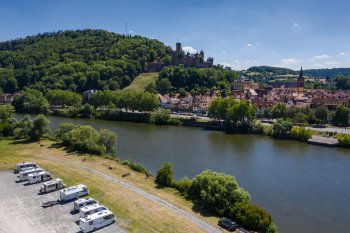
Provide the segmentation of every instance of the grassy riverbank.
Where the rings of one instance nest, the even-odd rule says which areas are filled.
[[[119,224],[132,232],[203,232],[203,230],[193,223],[185,218],[166,208],[154,202],[104,178],[79,167],[80,166],[91,168],[122,180],[162,199],[167,201],[180,208],[216,226],[218,218],[205,214],[201,214],[193,210],[193,204],[182,197],[173,189],[160,189],[156,187],[153,177],[146,179],[145,175],[131,170],[131,169],[114,161],[95,156],[83,154],[68,153],[61,149],[54,146],[54,142],[46,140],[40,143],[35,143],[13,142],[8,140],[0,141],[0,170],[12,170],[15,164],[22,161],[35,161],[50,172],[55,176],[62,178],[67,185],[71,185],[79,183],[83,183],[87,185],[91,192],[91,196],[97,199],[111,209],[117,216]],[[130,176],[122,178],[121,175],[130,172]],[[113,167],[112,171],[108,168]]]

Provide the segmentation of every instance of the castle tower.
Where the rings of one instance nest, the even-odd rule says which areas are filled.
[[[303,76],[303,72],[302,67],[301,68],[298,79],[297,80],[297,89],[298,93],[303,93],[304,91],[304,84],[305,80]]]
[[[176,45],[176,52],[179,53],[182,51],[182,47],[180,42],[177,42]]]

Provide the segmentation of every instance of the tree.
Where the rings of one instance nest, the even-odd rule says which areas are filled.
[[[174,175],[173,174],[172,164],[167,162],[157,171],[156,182],[159,186],[167,187],[171,187],[173,184]]]
[[[0,105],[0,121],[5,120],[11,117],[12,113],[13,110],[12,110],[11,106],[5,105]]]
[[[338,125],[347,126],[349,125],[350,109],[350,108],[342,105],[340,107],[339,105],[336,109],[333,119],[334,124]]]
[[[35,114],[39,113],[46,114],[50,113],[50,106],[48,102],[39,91],[31,89],[26,89],[22,95],[18,96],[13,100],[12,104],[15,108],[16,112],[25,113],[35,113]]]
[[[277,139],[287,139],[291,137],[291,131],[293,127],[293,126],[292,122],[288,120],[278,119],[274,124],[272,130],[272,137],[276,138]]]
[[[40,114],[35,118],[34,118],[32,126],[28,133],[28,135],[30,139],[35,141],[40,140],[40,139],[44,134],[48,132],[48,130],[47,126],[49,123],[49,121],[44,115]]]
[[[315,109],[314,114],[314,115],[317,121],[322,124],[325,123],[329,122],[328,121],[329,112],[326,106],[319,106]]]
[[[150,118],[150,122],[155,123],[157,125],[163,125],[168,124],[168,123],[170,119],[171,114],[170,110],[164,109],[159,109],[157,110],[152,112]]]
[[[269,107],[265,108],[263,115],[263,117],[269,119],[273,118],[273,108],[272,107]]]
[[[6,82],[4,89],[4,91],[8,93],[12,93],[16,91],[18,89],[18,85],[17,81],[15,77],[10,77]]]
[[[58,139],[62,139],[63,136],[67,133],[73,130],[78,128],[79,126],[75,124],[71,123],[62,123],[61,125],[60,123],[58,130],[57,128],[55,135],[56,133],[56,138]]]
[[[49,90],[46,95],[47,99],[51,105],[66,105],[70,106],[74,105],[81,104],[82,99],[81,95],[78,94],[71,91],[61,90]]]
[[[157,84],[157,90],[162,94],[164,94],[169,93],[169,92],[171,88],[171,82],[166,78],[162,78]]]
[[[139,101],[139,110],[144,111],[151,111],[155,109],[159,106],[159,101],[157,97],[153,94],[148,92],[145,92],[141,94],[141,99]]]
[[[226,213],[229,209],[232,206],[239,203],[246,203],[250,200],[250,195],[243,189],[239,187],[234,177],[221,173],[214,172],[209,170],[206,170],[200,174],[195,177],[192,182],[189,192],[192,198],[200,200],[205,207],[210,210],[217,214],[222,215]]]
[[[16,130],[16,138],[20,139],[21,138],[27,138],[29,137],[29,133],[30,131],[33,127],[33,122],[30,116],[28,115],[26,115],[18,122]]]
[[[284,118],[286,116],[287,108],[286,104],[281,102],[279,103],[273,107],[272,112],[273,119],[274,118]]]
[[[240,102],[236,102],[233,106],[229,108],[228,113],[227,122],[228,120],[228,128],[229,132],[231,130],[239,132],[245,133],[250,131],[253,125],[253,120],[255,119],[256,115],[256,108],[252,106],[251,105],[248,101],[238,101]]]
[[[94,108],[90,105],[89,104],[85,104],[82,108],[80,112],[81,116],[81,117],[86,118],[90,118],[92,117],[94,112]]]
[[[100,136],[99,139],[99,143],[105,146],[106,150],[106,152],[115,152],[116,148],[115,146],[117,137],[117,135],[113,132],[107,129],[103,129],[99,132]]]

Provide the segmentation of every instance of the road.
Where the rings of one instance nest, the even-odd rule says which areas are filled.
[[[213,232],[217,233],[221,232],[220,230],[211,225],[205,221],[186,211],[164,200],[144,191],[141,189],[135,186],[102,172],[80,164],[65,161],[65,160],[57,158],[47,157],[43,156],[42,159],[44,159],[61,163],[64,163],[65,165],[84,170],[90,173],[94,174],[121,186],[142,196],[178,214],[197,225],[204,230],[208,232],[213,233]]]

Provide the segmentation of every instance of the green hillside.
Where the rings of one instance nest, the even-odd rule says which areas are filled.
[[[45,33],[0,43],[0,91],[11,92],[22,89],[27,86],[37,89],[44,93],[51,89],[67,89],[76,92],[81,92],[91,89],[115,90],[122,89],[129,85],[138,74],[144,72],[145,63],[149,61],[154,61],[157,57],[162,57],[171,52],[171,48],[165,45],[160,41],[139,36],[127,36],[101,30],[88,30],[66,31],[62,31],[50,33]]]
[[[125,90],[139,92],[143,92],[145,91],[147,87],[149,87],[154,84],[155,86],[155,82],[158,80],[159,74],[160,73],[141,73],[135,78],[129,86],[124,89]]]

